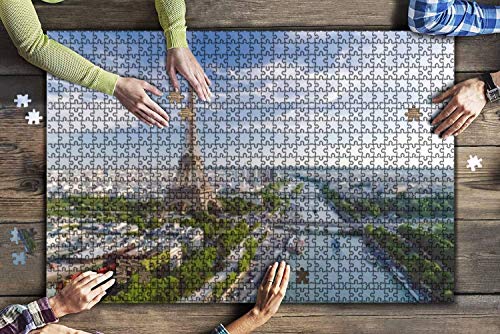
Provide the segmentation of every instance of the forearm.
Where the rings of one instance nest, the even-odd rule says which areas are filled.
[[[263,321],[260,320],[258,316],[253,309],[247,313],[233,322],[226,326],[227,331],[231,334],[247,334],[252,332],[262,325]]]
[[[114,91],[115,86],[118,76],[112,73],[106,71],[93,64],[75,52],[51,39],[43,33],[41,26],[31,0],[2,0],[0,3],[0,17],[8,33],[19,52],[21,56],[34,65],[50,73],[55,76],[73,83],[112,95]]]
[[[52,311],[47,298],[42,298],[26,305],[12,305],[0,311],[0,333],[16,333],[25,334],[30,332],[31,330],[42,327],[50,323],[58,321],[58,319]]]
[[[494,33],[500,32],[500,6],[480,4],[474,1],[460,0],[439,0],[435,1],[423,0],[410,0],[408,15],[408,22],[409,26],[412,31],[426,34],[456,36],[465,36]]]
[[[185,20],[186,8],[184,0],[155,0],[155,6],[158,14],[159,20],[165,35],[167,43],[167,48],[187,47],[186,30],[187,29]]]

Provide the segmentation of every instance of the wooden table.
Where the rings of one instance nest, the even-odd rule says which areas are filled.
[[[424,332],[469,333],[500,333],[500,104],[488,106],[466,132],[456,139],[456,278],[456,303],[443,305],[329,305],[325,304],[303,305],[284,305],[273,319],[259,331],[272,333],[420,333]],[[0,307],[13,303],[24,303],[45,294],[45,125],[27,127],[24,112],[9,105],[17,93],[29,93],[34,103],[30,105],[45,114],[45,73],[21,60],[4,30],[0,30],[0,105],[0,183]],[[408,0],[327,0],[305,1],[261,0],[245,1],[189,0],[187,4],[189,27],[193,29],[246,29],[381,30],[408,30],[406,21]],[[251,305],[99,305],[89,312],[64,318],[62,323],[79,329],[90,330],[98,329],[107,333],[190,333],[207,332],[220,322],[227,323],[249,309]],[[153,0],[66,0],[60,5],[49,5],[36,1],[36,6],[44,29],[121,29],[142,30],[159,29]],[[500,35],[456,39],[456,80],[460,81],[484,71],[491,71],[500,69]],[[26,266],[13,266],[11,256],[12,247],[9,231],[15,227],[36,229],[37,254],[28,257]],[[483,158],[483,168],[473,172],[465,167],[470,154]],[[483,1],[500,6],[500,0]]]

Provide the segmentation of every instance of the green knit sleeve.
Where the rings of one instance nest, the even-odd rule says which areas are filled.
[[[0,18],[13,42],[17,48],[20,55],[30,63],[46,71],[59,78],[111,95],[114,93],[115,86],[118,79],[118,75],[106,71],[87,60],[75,52],[51,39],[43,33],[37,14],[31,0],[0,0]]]
[[[173,48],[186,47],[188,46],[186,36],[186,22],[185,20],[186,8],[184,0],[155,0],[155,6],[158,13],[159,20],[165,35],[168,49]]]

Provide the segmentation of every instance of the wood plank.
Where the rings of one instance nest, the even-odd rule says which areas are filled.
[[[37,223],[0,223],[0,277],[8,279],[0,286],[0,295],[43,295],[45,290],[45,222]],[[455,277],[456,283],[455,293],[460,294],[483,293],[500,293],[500,240],[500,220],[492,221],[482,221],[460,220],[456,224],[456,265],[457,269]],[[10,231],[15,228],[33,229],[37,232],[36,237],[37,250],[34,255],[28,256],[26,266],[15,266],[12,262],[11,252],[21,252],[21,245],[15,245],[10,240]]]
[[[0,141],[0,213],[0,222],[38,222],[43,220],[45,208],[43,200],[45,192],[45,120],[46,114],[45,109],[45,78],[38,76],[0,76],[0,118],[1,122]],[[38,125],[28,125],[24,118],[31,109],[37,109],[43,117],[42,124]],[[28,108],[16,108],[13,100],[17,94],[29,94],[32,101]]]
[[[454,304],[420,305],[376,305],[372,304],[340,305],[315,304],[305,305],[282,305],[278,313],[266,324],[254,333],[412,333],[435,333],[437,327],[441,333],[497,333],[500,329],[500,318],[497,311],[500,306],[500,296],[459,296]],[[197,304],[183,305],[105,305],[101,304],[87,312],[62,318],[60,324],[91,332],[99,330],[109,334],[126,332],[139,333],[164,332],[166,327],[177,333],[206,333],[219,323],[226,324],[240,316],[250,309],[250,305],[233,304],[201,305]],[[0,306],[21,302],[24,303],[33,299],[25,298],[0,298]]]
[[[46,235],[44,223],[14,223],[0,223],[0,275],[1,279],[0,290],[0,295],[40,295],[45,294],[45,253]],[[32,236],[31,240],[35,248],[31,248],[30,238],[26,238],[27,242],[13,239],[13,229],[30,231],[27,233]],[[23,253],[25,254],[25,264],[19,263],[17,265],[13,262],[16,256]]]
[[[455,187],[456,219],[498,219],[500,215],[500,147],[459,147],[456,149],[455,162]],[[467,168],[467,161],[471,155],[482,158],[482,167],[473,172]]]
[[[0,48],[1,52],[0,71],[0,75],[44,75],[44,72],[40,69],[30,64],[20,57],[15,47],[12,43],[6,31],[4,30],[2,25],[0,23]]]

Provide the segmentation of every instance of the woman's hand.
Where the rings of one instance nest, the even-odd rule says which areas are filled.
[[[177,92],[181,89],[177,77],[177,72],[179,72],[189,83],[193,88],[201,100],[210,102],[212,95],[209,88],[211,83],[207,76],[192,53],[189,48],[172,48],[167,51],[167,62],[166,60],[167,71],[172,85]]]
[[[96,288],[95,287],[109,279],[114,273],[110,271],[105,274],[98,274],[94,272],[88,271],[71,280],[56,296],[49,299],[49,303],[56,317],[60,318],[67,314],[78,313],[82,311],[91,309],[95,305],[103,298],[107,290],[115,283],[115,279],[112,279],[100,286]]]
[[[290,276],[290,266],[283,261],[278,265],[277,261],[271,266],[269,266],[262,282],[258,290],[256,303],[252,310],[226,327],[227,330],[232,334],[246,334],[251,332],[264,324],[277,312],[286,293],[287,288]]]
[[[155,102],[147,95],[146,90],[157,96],[161,96],[162,94],[157,88],[145,81],[133,78],[127,78],[119,77],[115,89],[114,94],[126,109],[127,109],[138,118],[142,121],[151,126],[155,125],[161,128],[168,125],[169,117],[167,113]]]
[[[41,328],[30,331],[30,334],[91,334],[89,333],[84,331],[78,330],[61,325],[57,324],[49,324]]]
[[[451,99],[440,113],[431,123],[432,126],[439,124],[433,131],[435,134],[442,135],[443,140],[452,135],[458,135],[464,131],[482,111],[487,102],[484,89],[485,85],[483,81],[478,78],[474,78],[461,82],[432,100],[435,103],[440,103],[447,99]]]

